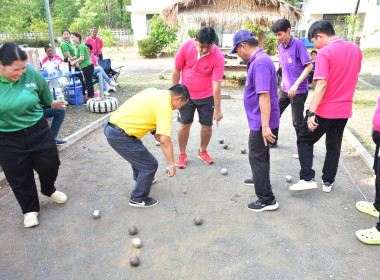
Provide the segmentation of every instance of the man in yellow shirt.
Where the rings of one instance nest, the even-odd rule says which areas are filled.
[[[150,131],[161,144],[162,150],[169,163],[169,170],[168,174],[170,177],[176,175],[176,169],[171,138],[172,110],[179,109],[186,104],[190,97],[187,87],[183,85],[178,84],[173,86],[168,90],[160,90],[153,88],[147,89],[137,94],[128,100],[113,113],[105,127],[104,132],[108,142],[114,150],[132,165],[133,173],[133,177],[136,182],[135,187],[131,194],[129,205],[135,207],[151,207],[157,205],[158,201],[152,198],[148,197],[158,165],[156,158],[147,150],[140,139]]]

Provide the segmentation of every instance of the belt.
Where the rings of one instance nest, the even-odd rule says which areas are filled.
[[[129,135],[126,133],[125,132],[123,129],[116,125],[110,122],[108,122],[108,126],[109,126],[119,131],[123,132],[128,136],[129,136],[131,135]],[[133,136],[131,136],[131,137],[135,137]]]

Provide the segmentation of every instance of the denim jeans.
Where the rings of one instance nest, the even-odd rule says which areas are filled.
[[[316,115],[316,120],[319,125],[313,132],[310,132],[307,125],[307,121],[308,117],[306,116],[299,134],[297,141],[299,160],[301,166],[300,177],[301,180],[309,181],[315,177],[315,172],[312,168],[313,162],[313,145],[326,133],[326,139],[325,143],[326,147],[326,154],[324,164],[322,171],[322,180],[325,182],[333,183],[337,172],[340,155],[341,146],[344,129],[348,120],[349,119],[326,119]]]
[[[103,88],[105,91],[106,87],[105,83],[107,82],[109,84],[111,83],[110,79],[101,66],[97,66],[99,67],[95,67],[94,72],[94,77],[101,79],[100,78],[99,76],[102,75],[103,77]]]
[[[133,178],[136,182],[135,187],[131,194],[131,199],[138,202],[142,201],[149,195],[154,177],[158,167],[158,163],[156,159],[146,148],[143,144],[142,141],[134,136],[129,136],[123,131],[110,126],[106,123],[104,130],[104,132],[108,142],[114,150],[132,165],[133,174]]]
[[[65,109],[51,108],[46,108],[48,109],[43,109],[43,115],[45,119],[47,119],[51,117],[53,118],[53,120],[50,128],[52,132],[55,139],[58,137],[59,130],[64,120],[65,115],[66,111]]]
[[[261,130],[257,131],[250,130],[248,145],[249,149],[249,160],[251,168],[252,173],[252,177],[255,185],[255,191],[258,198],[262,203],[268,203],[272,201],[275,197],[273,194],[270,182],[270,160],[269,145],[265,146]],[[272,133],[274,134],[278,133],[278,128],[272,129]]]

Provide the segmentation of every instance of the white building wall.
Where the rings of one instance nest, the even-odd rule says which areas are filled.
[[[364,23],[364,27],[361,36],[361,43],[360,47],[363,49],[368,48],[380,48],[380,5],[376,5],[377,0],[369,0],[369,5],[367,13],[365,19]]]

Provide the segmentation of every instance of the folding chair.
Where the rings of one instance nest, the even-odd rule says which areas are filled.
[[[103,59],[105,60],[100,60],[98,61],[99,65],[103,68],[106,74],[110,76],[110,78],[116,82],[120,74],[121,70],[124,66],[121,66],[114,69],[111,68],[111,60],[109,59]]]

